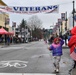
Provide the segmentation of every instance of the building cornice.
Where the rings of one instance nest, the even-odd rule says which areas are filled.
[[[0,0],[0,5],[7,6],[2,0]]]

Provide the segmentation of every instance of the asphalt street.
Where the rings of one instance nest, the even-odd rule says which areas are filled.
[[[54,70],[53,65],[52,56],[51,52],[47,49],[48,45],[49,44],[47,44],[43,41],[39,41],[35,42],[27,43],[23,44],[19,44],[7,46],[0,47],[0,73],[41,73],[54,74]],[[70,75],[69,71],[72,67],[73,62],[69,55],[70,55],[69,52],[69,48],[63,48],[63,55],[61,59],[60,66],[60,73],[55,74],[58,75]]]

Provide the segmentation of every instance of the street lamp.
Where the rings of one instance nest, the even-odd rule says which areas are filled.
[[[73,17],[73,28],[74,26],[74,18],[75,8],[74,7],[75,1],[73,1],[73,13],[72,11]]]
[[[62,21],[61,23],[61,36],[62,34]]]

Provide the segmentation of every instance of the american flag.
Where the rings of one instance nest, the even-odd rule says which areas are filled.
[[[74,48],[74,50],[70,55],[73,60],[76,60],[76,48]]]
[[[7,12],[8,11],[11,11],[13,9],[10,7],[6,7]]]

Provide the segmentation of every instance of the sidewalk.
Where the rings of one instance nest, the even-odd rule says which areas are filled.
[[[9,45],[8,45],[4,43],[0,43],[0,48],[6,47],[10,47],[10,46],[14,45],[25,44],[23,43],[12,43]]]
[[[66,45],[63,45],[63,49],[70,48]]]
[[[76,68],[71,71],[71,75],[76,75]],[[70,48],[64,44],[63,47],[63,49],[68,48]]]

